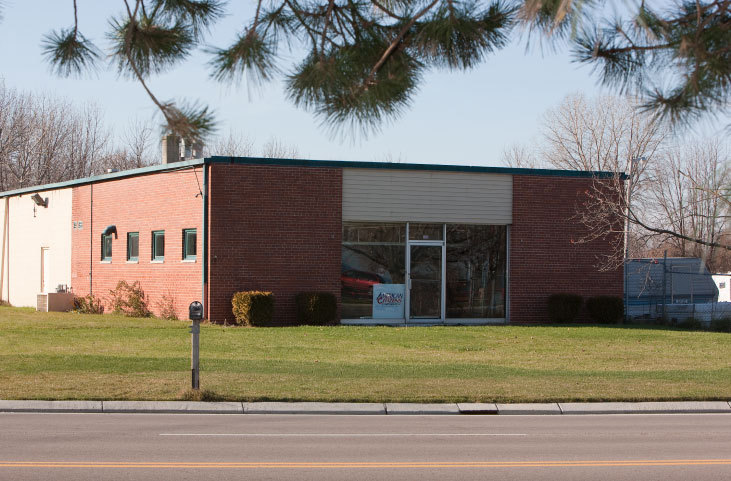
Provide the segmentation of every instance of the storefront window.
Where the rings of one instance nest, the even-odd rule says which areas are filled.
[[[443,224],[431,224],[409,223],[409,240],[443,240]]]
[[[405,246],[406,224],[397,224],[343,222],[341,287],[342,303],[342,318],[349,319],[380,317],[403,317],[403,289],[405,274]],[[375,313],[373,303],[378,305]]]
[[[505,318],[506,230],[506,226],[478,225],[448,225],[446,244],[446,318]]]
[[[445,294],[445,314],[447,319],[484,319],[505,317],[507,226],[446,224],[446,240],[444,234],[444,224],[409,223],[407,240],[405,223],[383,223],[343,222],[341,286],[343,319],[404,319],[406,300],[410,294],[410,307],[407,321],[417,319],[439,319],[441,315],[442,288]],[[411,260],[411,291],[406,291],[406,253],[408,249]],[[446,243],[446,258],[441,254]],[[446,268],[446,276],[442,276],[442,268]]]

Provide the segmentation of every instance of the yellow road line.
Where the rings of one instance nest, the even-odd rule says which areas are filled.
[[[520,461],[488,462],[315,462],[150,462],[91,462],[79,461],[73,462],[45,461],[0,461],[0,468],[110,468],[119,469],[136,468],[159,469],[318,469],[367,469],[432,468],[495,468],[518,467],[598,467],[653,466],[692,466],[731,465],[731,459],[696,459],[694,460],[597,460],[575,461]]]

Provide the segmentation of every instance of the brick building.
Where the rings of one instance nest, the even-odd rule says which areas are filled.
[[[567,171],[440,165],[211,157],[177,162],[3,193],[0,294],[13,305],[36,306],[39,294],[50,295],[65,288],[78,297],[91,293],[104,299],[119,280],[139,281],[148,296],[152,310],[159,311],[163,298],[174,303],[178,316],[185,319],[189,302],[202,300],[207,318],[215,322],[232,321],[231,296],[241,290],[270,290],[276,295],[275,320],[284,324],[295,321],[294,295],[303,291],[324,291],[336,294],[342,324],[469,324],[538,322],[546,320],[546,298],[553,293],[622,296],[622,269],[600,273],[595,267],[600,256],[612,253],[621,236],[580,244],[572,241],[583,236],[582,226],[571,220],[592,182],[603,182],[612,174]]]

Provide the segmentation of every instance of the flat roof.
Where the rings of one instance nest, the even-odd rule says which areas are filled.
[[[566,177],[581,178],[612,178],[616,173],[604,171],[581,171],[550,169],[538,169],[505,167],[440,164],[403,163],[395,162],[376,162],[272,158],[211,156],[203,159],[195,159],[167,164],[161,164],[49,184],[40,185],[0,192],[0,197],[6,197],[23,194],[65,188],[123,178],[186,169],[203,165],[218,164],[288,166],[324,168],[347,168],[452,172],[493,173],[497,174]],[[621,173],[622,179],[626,178],[626,174]]]

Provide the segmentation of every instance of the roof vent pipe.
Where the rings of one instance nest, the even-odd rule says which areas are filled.
[[[193,142],[182,140],[181,143],[181,157],[185,160],[196,159],[204,157],[202,153],[203,148],[203,144],[199,141]]]
[[[180,161],[180,138],[173,134],[167,134],[162,139],[162,164],[168,164]]]

